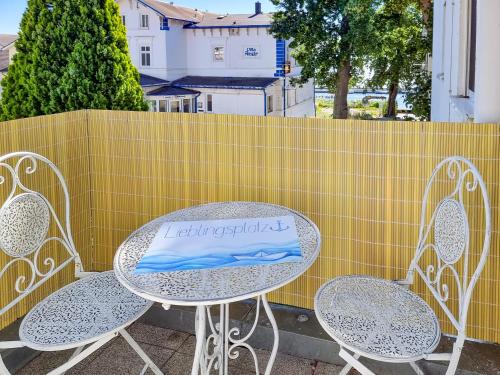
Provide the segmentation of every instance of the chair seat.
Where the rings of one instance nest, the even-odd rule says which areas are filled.
[[[357,353],[364,357],[393,362],[409,362],[423,358],[427,354],[432,353],[439,342],[441,333],[438,320],[434,312],[426,302],[413,292],[391,281],[365,276],[344,276],[332,280],[322,286],[315,296],[315,312],[322,326],[340,345]]]
[[[34,349],[46,351],[68,349],[93,342],[112,332],[125,327],[144,314],[153,303],[131,293],[118,282],[112,270],[88,276],[68,285],[52,294],[39,303],[26,315],[21,324],[19,334],[21,340],[25,345]]]

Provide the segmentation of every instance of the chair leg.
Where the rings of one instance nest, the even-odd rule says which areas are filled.
[[[353,356],[346,351],[342,348],[341,349],[339,353],[339,356],[348,362],[349,365],[354,368],[363,375],[376,375],[371,371],[364,365],[360,362],[358,360],[359,356],[359,354],[357,358]]]
[[[95,342],[89,346],[84,350],[83,350],[78,354],[73,356],[69,361],[57,368],[48,373],[47,375],[61,375],[65,372],[84,359],[104,345],[112,339],[117,336],[118,333],[113,333]]]
[[[353,366],[349,363],[347,363],[343,368],[339,374],[340,375],[347,375],[352,368]],[[356,360],[359,359],[360,355],[358,354],[354,354],[353,356]]]
[[[69,359],[70,360],[71,360],[75,357],[81,353],[85,346],[85,345],[78,347],[73,353]],[[65,374],[65,373],[64,371],[61,375]]]
[[[5,342],[0,342],[0,375],[6,375],[11,374],[5,365],[1,356],[1,350],[5,349],[9,349],[20,348],[26,346],[20,341],[9,341]]]
[[[415,362],[411,362],[409,363],[411,367],[415,372],[418,375],[425,375],[425,374],[421,367]]]
[[[454,345],[453,350],[448,367],[446,373],[446,375],[454,375],[457,369],[463,346],[463,341],[461,342],[457,340],[457,341]]]
[[[1,354],[0,357],[0,374],[3,375],[9,375],[10,373],[8,369],[6,367],[1,357]]]
[[[125,329],[118,331],[127,342],[136,352],[146,364],[141,373],[142,375],[148,367],[157,375],[164,375],[163,373],[136,342]]]

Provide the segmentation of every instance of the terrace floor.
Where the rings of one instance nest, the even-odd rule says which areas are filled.
[[[339,373],[344,362],[338,355],[338,347],[322,329],[316,319],[313,311],[279,304],[271,304],[280,332],[280,341],[279,350],[271,375],[334,375]],[[195,338],[193,334],[195,309],[190,307],[172,306],[167,313],[160,304],[154,304],[150,310],[127,330],[166,375],[190,375],[195,345]],[[65,374],[120,375],[139,375],[143,367],[143,362],[121,337],[114,339],[70,370]],[[500,345],[484,344],[466,341],[456,375],[500,375]],[[61,352],[28,353],[16,355],[9,359],[10,367],[20,369],[12,373],[20,375],[38,375],[45,374],[67,361],[73,350]],[[256,349],[260,373],[264,371],[270,354],[269,350],[272,344],[272,331],[266,318],[261,317],[249,343]],[[248,300],[232,304],[230,312],[230,326],[239,328],[244,336],[253,323],[255,314],[255,300]],[[415,375],[408,364],[387,364],[365,359],[362,362],[378,375]],[[255,375],[253,360],[249,351],[242,349],[238,358],[230,361],[229,373],[240,375]],[[446,365],[440,363],[422,362],[426,375],[445,375]],[[16,340],[19,321],[0,333],[0,339]],[[443,337],[437,351],[442,352],[451,352],[453,340],[447,337]],[[357,375],[357,371],[351,370],[350,375]],[[152,371],[148,370],[147,375],[153,375]]]
[[[190,334],[136,322],[128,331],[166,375],[190,375],[195,343],[195,337]],[[99,374],[108,375],[139,374],[143,366],[143,362],[121,337],[118,337],[66,373],[70,375],[91,374],[95,375]],[[284,354],[278,354],[272,373],[278,375],[284,374],[289,375],[299,374],[318,375],[337,374],[342,367],[326,363]],[[66,361],[70,357],[72,350],[62,352],[45,352],[36,357],[16,374],[21,375],[27,375],[44,374]],[[255,375],[254,365],[250,353],[246,350],[241,350],[239,358],[233,361],[230,367],[230,373],[241,375]],[[256,350],[260,365],[264,369],[269,357],[269,352],[265,350]],[[146,374],[153,374],[149,370]]]
[[[142,321],[133,324],[128,330],[141,346],[166,375],[190,375],[195,343],[195,337],[191,334],[149,324]],[[135,375],[140,374],[143,367],[143,362],[121,337],[118,337],[67,372],[65,374],[120,375],[130,374]],[[339,373],[341,366],[328,363],[311,358],[303,358],[282,353],[278,353],[272,372],[273,375],[334,375]],[[499,349],[498,345],[488,345],[479,350],[472,348],[469,343],[464,349],[461,361],[462,369],[457,371],[456,375],[500,374],[499,358],[498,357]],[[38,355],[14,374],[21,375],[35,375],[44,374],[64,363],[71,356],[72,350],[62,352],[45,352]],[[229,374],[246,375],[254,375],[255,371],[251,354],[244,348],[237,359],[230,361]],[[371,362],[367,365],[379,375],[398,375],[415,374],[408,365],[382,364],[378,362]],[[256,349],[261,374],[262,374],[270,354],[267,350]],[[424,367],[427,375],[440,375],[445,373],[447,367],[433,365]],[[357,371],[351,370],[350,375],[357,375]],[[153,375],[149,369],[146,374]],[[213,374],[219,373],[213,370]]]

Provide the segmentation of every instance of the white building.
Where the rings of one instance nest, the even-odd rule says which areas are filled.
[[[291,56],[287,41],[277,40],[268,32],[273,16],[260,12],[260,3],[256,3],[252,13],[237,15],[219,15],[187,8],[156,0],[117,0],[121,10],[122,20],[126,27],[132,61],[141,74],[141,82],[154,111],[201,112],[233,114],[283,116],[314,116],[314,87],[312,81],[300,87],[291,87],[289,78],[300,74],[300,68]],[[285,66],[291,71],[285,75]]]
[[[433,54],[432,67],[432,97],[431,120],[436,121],[472,121],[480,123],[489,122],[500,122],[500,0],[434,0]]]
[[[17,35],[5,34],[0,34],[0,82],[8,71],[8,67],[12,60],[12,58],[15,53],[15,48],[14,44],[17,39]],[[0,84],[0,96],[2,92],[2,88]]]

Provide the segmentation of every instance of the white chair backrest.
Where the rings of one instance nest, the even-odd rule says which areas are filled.
[[[450,157],[440,162],[434,170],[426,186],[423,199],[419,237],[416,253],[409,270],[409,278],[413,277],[414,270],[420,275],[435,298],[459,333],[465,333],[468,309],[474,287],[485,264],[489,250],[491,230],[491,220],[490,205],[485,184],[480,174],[474,165],[467,159],[460,157]],[[478,194],[480,189],[480,200],[484,210],[484,222],[481,217],[474,217],[474,222],[484,228],[484,238],[481,230],[482,242],[478,249],[474,249],[481,254],[474,271],[471,264],[470,233],[468,211],[464,204],[464,198],[466,194]],[[452,186],[451,190],[439,197],[437,206],[428,207],[428,201],[432,187],[443,178],[447,180],[447,184]],[[459,313],[453,313],[449,302],[450,286],[443,281],[445,272],[456,284],[458,305],[454,308]],[[427,252],[433,252],[435,261],[427,263],[423,270],[419,263]],[[477,210],[478,206],[470,204],[468,208]]]
[[[0,201],[0,251],[7,255],[8,261],[3,267],[0,263],[0,280],[10,269],[21,270],[29,270],[15,276],[14,298],[6,304],[0,308],[0,316],[11,308],[71,262],[75,261],[77,270],[81,270],[81,262],[72,239],[70,219],[70,206],[68,190],[61,172],[51,161],[40,155],[28,152],[18,152],[0,156],[0,192],[3,196],[8,195],[4,202]],[[64,195],[64,219],[60,221],[53,206],[43,194],[26,186],[25,180],[27,175],[35,175],[43,162],[56,176]],[[45,245],[52,242],[57,242],[67,251],[68,256],[63,262],[57,262],[52,255],[48,254],[42,260],[40,254]],[[55,224],[56,228],[54,236],[49,235],[49,227]],[[7,191],[1,192],[2,185],[6,187]]]

